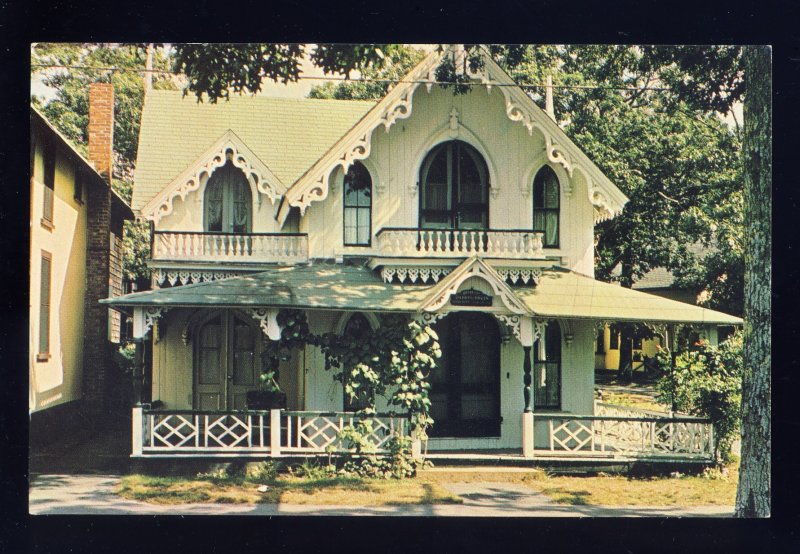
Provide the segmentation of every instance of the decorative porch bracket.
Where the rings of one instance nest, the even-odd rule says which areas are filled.
[[[253,318],[260,322],[260,326],[265,336],[274,341],[280,340],[281,336],[281,330],[277,320],[278,309],[274,308],[251,308],[249,311]]]
[[[169,308],[159,307],[134,307],[133,328],[133,339],[139,339],[144,338],[148,332],[162,315],[167,312]]]

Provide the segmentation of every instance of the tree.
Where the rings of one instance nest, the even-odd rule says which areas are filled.
[[[37,97],[32,97],[32,103],[40,108],[43,113],[83,154],[87,156],[89,102],[88,97],[89,85],[93,82],[112,82],[115,91],[114,166],[112,186],[126,201],[130,201],[138,142],[140,120],[144,97],[144,80],[138,71],[145,68],[146,44],[89,44],[35,43],[31,51],[32,72],[43,75],[43,84],[56,90],[54,97],[48,101]],[[125,222],[123,238],[125,246],[123,254],[123,270],[125,279],[133,281],[149,281],[149,271],[146,266],[146,260],[149,256],[149,229],[144,223]],[[177,89],[176,85],[170,77],[158,73],[153,80],[153,87],[159,89]],[[169,69],[169,60],[164,50],[159,48],[154,57],[153,68],[165,70]],[[119,71],[111,71],[105,68],[119,68]],[[64,68],[51,66],[69,66]]]
[[[745,281],[744,312],[745,316],[743,393],[742,402],[742,456],[736,503],[736,517],[766,517],[770,516],[771,418],[771,245],[772,167],[771,50],[768,46],[751,46],[745,48],[745,71],[747,87],[744,103],[744,127],[743,160],[745,180]]]
[[[383,65],[365,68],[362,73],[362,78],[376,81],[349,81],[338,83],[329,82],[312,88],[309,94],[309,98],[348,99],[359,100],[378,99],[384,96],[387,92],[392,80],[402,79],[406,74],[422,60],[425,54],[422,50],[403,46],[399,46],[391,50]]]

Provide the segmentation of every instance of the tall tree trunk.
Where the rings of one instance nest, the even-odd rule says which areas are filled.
[[[746,88],[744,112],[743,162],[745,185],[745,231],[744,354],[744,370],[742,400],[742,450],[740,474],[736,502],[736,517],[766,517],[770,515],[771,422],[770,418],[771,394],[771,249],[772,161],[771,62],[771,48],[766,46],[749,46],[744,49]]]

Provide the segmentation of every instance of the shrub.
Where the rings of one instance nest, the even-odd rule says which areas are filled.
[[[657,400],[662,404],[669,405],[675,404],[678,411],[709,418],[713,422],[716,440],[715,449],[715,461],[727,463],[731,460],[731,447],[740,422],[741,386],[743,365],[742,352],[742,333],[737,333],[717,347],[711,346],[703,342],[697,342],[695,350],[682,353],[676,357],[674,372],[670,371],[670,360],[667,352],[660,353],[658,359],[665,373],[656,384],[658,392]]]
[[[276,464],[271,460],[266,460],[266,461],[246,463],[243,472],[245,480],[256,483],[269,483],[274,481],[277,477],[278,472]]]

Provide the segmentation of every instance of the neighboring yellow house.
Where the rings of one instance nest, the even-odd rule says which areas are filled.
[[[110,152],[104,169],[102,161],[89,162],[35,109],[31,107],[31,165],[29,329],[29,405],[32,438],[46,439],[56,431],[55,425],[68,422],[75,410],[82,408],[102,410],[104,401],[99,395],[86,394],[88,380],[105,383],[111,357],[111,342],[119,342],[120,314],[97,304],[98,298],[121,294],[121,242],[123,221],[133,217],[131,209],[111,188],[99,169],[107,173],[110,166]],[[113,116],[95,124],[113,125]],[[77,401],[84,398],[83,407]]]

